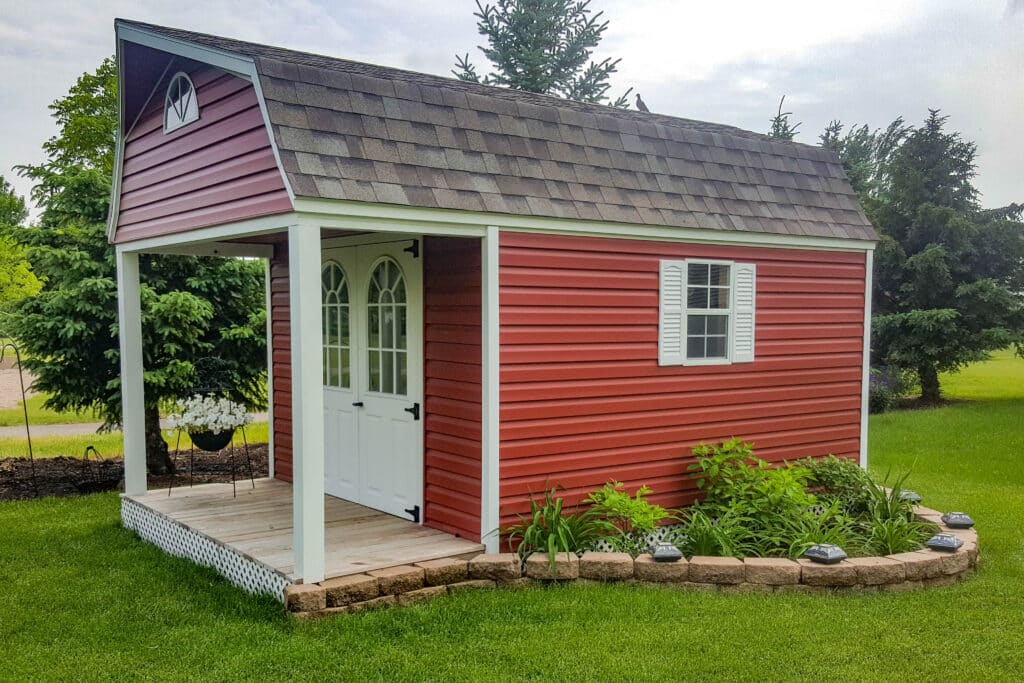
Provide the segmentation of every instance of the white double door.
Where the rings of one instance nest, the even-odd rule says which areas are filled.
[[[322,319],[324,370],[325,440],[325,490],[329,494],[417,522],[421,521],[423,478],[422,266],[418,255],[419,239],[323,249],[322,256]]]

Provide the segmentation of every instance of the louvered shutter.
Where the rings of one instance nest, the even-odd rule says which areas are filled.
[[[735,263],[733,269],[733,293],[734,297],[733,308],[732,363],[754,362],[755,327],[756,273],[756,264]]]
[[[662,260],[660,264],[659,365],[679,365],[685,362],[685,326],[686,314],[685,307],[686,275],[685,260]]]

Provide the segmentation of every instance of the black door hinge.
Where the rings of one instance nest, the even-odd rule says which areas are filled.
[[[403,510],[407,514],[411,516],[414,523],[420,523],[420,505],[415,505],[411,508]]]
[[[413,240],[411,245],[402,250],[403,252],[410,253],[414,259],[420,257],[419,240]]]
[[[403,410],[409,413],[413,416],[414,420],[420,420],[420,403],[415,403],[410,407]]]

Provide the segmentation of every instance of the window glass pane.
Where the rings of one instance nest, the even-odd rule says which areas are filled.
[[[376,351],[369,351],[369,391],[380,391],[380,354]]]
[[[697,308],[704,309],[708,308],[708,292],[707,288],[690,287],[688,290],[687,305],[690,308]]]
[[[707,358],[722,358],[726,357],[726,337],[707,337]]]
[[[335,352],[329,349],[325,353],[327,360],[327,383],[329,386],[336,387],[340,386],[340,370]]]
[[[328,328],[327,343],[331,345],[336,345],[340,344],[340,332],[339,307],[333,305],[328,307]]]
[[[403,352],[397,352],[398,374],[398,383],[396,394],[407,395],[407,354]]]
[[[707,285],[709,281],[708,279],[709,268],[708,264],[699,264],[691,263],[687,265],[688,277],[688,283],[694,285]]]
[[[344,388],[351,388],[350,349],[344,348],[340,350],[341,366],[341,386]]]
[[[730,266],[724,265],[713,264],[709,266],[709,285],[726,286],[730,284],[729,277]]]
[[[394,307],[390,306],[382,307],[383,331],[381,346],[384,348],[395,348],[394,331]]]
[[[394,393],[394,353],[391,351],[386,351],[382,353],[381,370],[381,389],[383,392]]]
[[[342,306],[340,310],[340,334],[341,344],[346,346],[350,345],[349,310],[349,306]]]
[[[370,348],[380,348],[380,330],[379,332],[380,320],[379,307],[375,306],[370,306],[368,310],[368,344]]]
[[[712,316],[705,316],[707,321],[707,334],[712,335],[724,335],[727,333],[728,323],[728,316],[720,315],[716,315]]]
[[[687,342],[687,358],[695,359],[704,358],[705,356],[705,350],[704,345],[705,341],[705,337],[688,337]]]
[[[402,306],[396,308],[397,320],[397,339],[396,348],[401,349],[407,349],[407,311],[406,307]]]
[[[709,308],[729,308],[729,288],[714,288],[710,288],[709,297]]]
[[[702,335],[706,334],[706,323],[708,316],[700,315],[689,315],[687,322],[687,331],[688,335]]]

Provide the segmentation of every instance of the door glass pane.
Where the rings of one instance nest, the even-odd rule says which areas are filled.
[[[380,374],[380,352],[372,349],[369,353],[369,383],[368,387],[370,391],[381,391]]]
[[[396,355],[398,367],[398,385],[396,391],[397,394],[403,395],[407,394],[408,379],[407,374],[407,354],[404,352],[396,352]]]
[[[371,275],[367,301],[368,337],[368,346],[367,350],[371,376],[370,385],[371,390],[394,394],[407,394],[407,354],[399,352],[408,347],[407,328],[407,298],[404,276],[398,264],[390,258],[385,258],[375,266]]]
[[[350,350],[347,348],[342,348],[340,351],[341,363],[341,388],[351,388]]]
[[[394,352],[390,351],[382,351],[381,371],[382,373],[381,390],[388,393],[394,393],[395,380],[394,377]]]
[[[349,374],[348,351],[350,344],[348,326],[349,309],[347,280],[344,272],[340,265],[333,261],[326,261],[323,266],[321,275],[322,287],[322,339],[324,366],[323,377],[324,385],[334,387],[347,387]]]
[[[330,350],[324,347],[323,352],[323,381],[324,385],[330,385],[330,382],[328,380],[329,372],[329,368]]]

